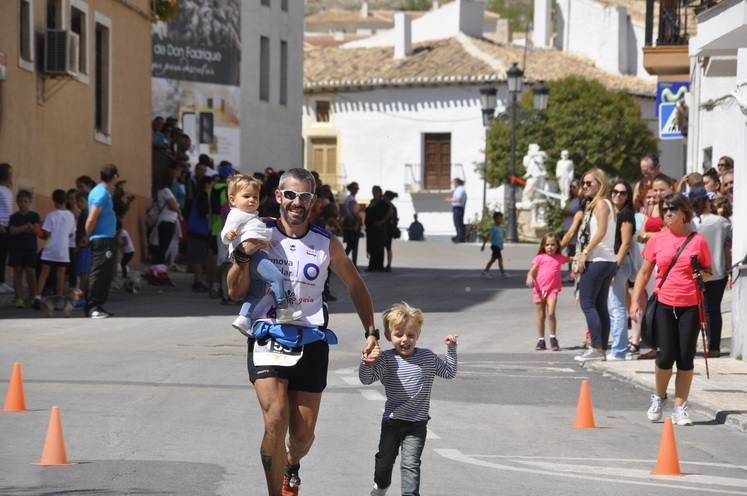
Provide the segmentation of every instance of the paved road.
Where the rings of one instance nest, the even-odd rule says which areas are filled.
[[[645,417],[649,392],[577,367],[572,359],[584,328],[581,314],[571,303],[571,291],[564,290],[559,311],[561,352],[534,352],[534,310],[528,292],[520,286],[534,247],[507,247],[506,256],[513,277],[507,280],[478,278],[485,256],[476,246],[432,243],[397,243],[394,273],[365,275],[379,312],[395,301],[404,300],[425,310],[426,320],[420,344],[443,353],[443,337],[452,331],[460,335],[458,378],[435,384],[423,469],[423,495],[574,495],[580,493],[670,495],[676,490],[689,494],[747,494],[747,446],[745,435],[695,410],[696,426],[675,430],[684,477],[651,477],[662,424],[650,424]],[[22,362],[29,413],[0,413],[0,495],[85,495],[263,495],[264,483],[257,452],[262,429],[257,405],[246,375],[244,343],[228,325],[238,307],[225,307],[174,287],[158,294],[150,287],[137,297],[116,293],[110,306],[119,317],[105,321],[28,318],[30,311],[0,310],[0,380],[7,381],[13,361]],[[316,442],[301,469],[303,495],[349,496],[369,493],[384,388],[359,385],[356,374],[362,331],[343,288],[334,280],[333,291],[341,300],[332,304],[332,326],[343,339],[331,355],[329,385],[322,404]],[[60,405],[69,456],[75,466],[44,469],[33,465],[41,453],[51,405]],[[597,430],[572,430],[580,380],[590,378]],[[398,471],[390,494],[398,494]]]

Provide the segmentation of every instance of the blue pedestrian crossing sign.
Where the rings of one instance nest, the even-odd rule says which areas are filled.
[[[659,138],[662,140],[684,139],[685,137],[679,127],[677,116],[677,103],[661,103],[659,106]]]

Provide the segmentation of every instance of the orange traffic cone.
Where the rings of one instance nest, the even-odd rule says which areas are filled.
[[[680,467],[675,438],[673,424],[671,418],[666,418],[660,440],[660,444],[657,462],[652,474],[657,475],[681,475]]]
[[[38,465],[45,466],[70,465],[67,458],[59,407],[52,406],[49,424],[42,455]]]
[[[573,428],[580,429],[588,429],[595,428],[590,389],[588,380],[582,380],[579,394],[576,417],[573,423]]]
[[[26,410],[21,368],[20,362],[14,362],[12,372],[7,392],[3,411],[8,412],[21,412]]]

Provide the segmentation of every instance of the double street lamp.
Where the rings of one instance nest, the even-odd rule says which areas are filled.
[[[509,182],[510,188],[504,191],[504,202],[507,209],[508,219],[507,242],[518,242],[518,236],[516,206],[516,193],[514,179],[516,172],[516,144],[517,112],[518,108],[517,101],[522,92],[524,72],[518,67],[517,63],[513,63],[506,74],[508,90],[511,97],[511,120],[512,124],[511,141],[511,166]],[[486,176],[488,159],[487,154],[489,128],[495,118],[494,115],[496,104],[497,89],[493,85],[481,87],[480,91],[483,123],[486,130],[485,161],[483,172],[483,214],[487,210],[486,199],[487,180]],[[542,112],[547,109],[550,89],[540,80],[533,88],[533,106],[535,111]]]

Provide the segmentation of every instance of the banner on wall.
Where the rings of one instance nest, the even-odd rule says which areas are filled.
[[[202,153],[210,155],[216,163],[225,159],[238,166],[240,147],[240,65],[241,51],[240,28],[240,0],[179,0],[179,15],[171,21],[155,23],[152,30],[152,116],[176,117],[183,131],[191,137],[193,148],[191,155],[195,158]]]

